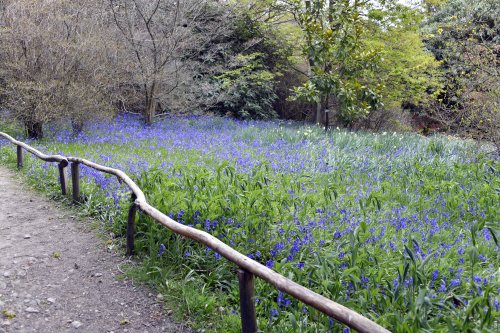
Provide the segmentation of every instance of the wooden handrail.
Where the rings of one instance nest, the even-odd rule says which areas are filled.
[[[64,167],[68,165],[68,159],[60,155],[46,155],[42,153],[34,148],[22,142],[16,140],[7,134],[2,132],[0,132],[0,136],[2,136],[10,141],[14,144],[25,149],[27,151],[34,155],[40,159],[47,162],[53,162],[62,163]]]
[[[390,331],[356,312],[321,295],[285,277],[260,263],[249,258],[208,233],[182,224],[172,219],[147,203],[143,192],[127,174],[120,170],[108,167],[83,159],[75,157],[65,157],[58,155],[45,155],[33,148],[15,139],[4,133],[0,132],[0,136],[4,137],[16,145],[25,149],[37,157],[45,161],[62,163],[65,161],[67,166],[68,162],[85,165],[96,170],[116,176],[120,182],[124,182],[132,192],[133,202],[131,211],[137,208],[173,232],[196,241],[205,245],[235,264],[244,271],[259,277],[283,292],[354,329],[362,333],[390,333]]]
[[[146,202],[144,194],[138,186],[127,174],[120,170],[100,165],[96,163],[89,161],[85,159],[74,157],[67,157],[68,162],[73,162],[85,165],[96,170],[116,176],[120,183],[125,183],[130,189],[136,197],[136,201],[142,202]]]

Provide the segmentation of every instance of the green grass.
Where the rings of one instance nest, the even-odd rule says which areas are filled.
[[[118,119],[115,123],[96,126],[75,139],[62,130],[49,132],[48,139],[36,145],[43,151],[83,157],[124,170],[132,176],[144,191],[151,204],[180,222],[211,233],[236,249],[301,284],[364,315],[395,332],[496,332],[499,328],[500,249],[498,245],[500,206],[500,163],[484,146],[443,136],[425,138],[415,134],[381,133],[376,134],[335,130],[327,133],[316,127],[282,123],[237,122],[216,118],[172,118],[145,129],[133,119]],[[166,304],[178,319],[188,321],[193,327],[211,332],[235,332],[240,330],[236,267],[205,247],[165,230],[143,214],[137,216],[136,246],[142,264],[129,267],[128,275],[154,287],[165,296]],[[337,332],[345,327],[279,292],[261,280],[257,280],[257,309],[259,325],[264,332]],[[85,202],[81,207],[83,212],[98,217],[120,238],[125,232],[129,193],[112,178],[83,169]],[[25,171],[32,183],[50,193],[58,192],[57,169],[28,157]],[[14,165],[15,155],[13,147],[0,146],[0,163]]]

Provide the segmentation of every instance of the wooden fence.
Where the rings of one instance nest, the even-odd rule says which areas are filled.
[[[116,176],[120,183],[125,183],[131,191],[132,202],[129,210],[127,226],[127,255],[132,255],[134,251],[135,217],[137,209],[148,215],[158,223],[176,233],[206,245],[239,267],[237,274],[239,282],[241,323],[243,333],[254,333],[258,331],[255,307],[255,276],[259,277],[283,292],[358,331],[362,333],[389,333],[391,332],[360,314],[284,277],[271,269],[249,258],[206,232],[180,224],[147,203],[143,192],[127,174],[120,170],[103,166],[81,158],[56,155],[46,155],[24,143],[16,140],[7,134],[0,132],[0,136],[5,138],[17,147],[17,168],[23,168],[23,149],[24,149],[43,161],[58,163],[62,195],[68,195],[68,186],[67,167],[71,166],[72,190],[73,201],[80,202],[79,169],[81,164],[99,171]]]

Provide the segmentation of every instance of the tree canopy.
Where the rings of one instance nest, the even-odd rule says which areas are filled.
[[[81,130],[86,122],[122,111],[142,113],[146,123],[151,124],[159,113],[188,114],[212,113],[244,119],[269,119],[279,117],[309,120],[318,123],[330,122],[345,126],[369,126],[373,117],[381,119],[387,127],[401,128],[396,125],[406,120],[406,129],[416,125],[411,121],[416,117],[443,129],[480,138],[498,137],[498,107],[499,3],[493,0],[426,0],[413,7],[395,0],[373,1],[353,0],[252,0],[240,1],[190,0],[181,2],[169,0],[113,0],[98,2],[58,0],[52,1],[2,0],[0,4],[0,39],[4,47],[0,51],[0,104],[25,124],[30,136],[41,136],[43,123],[70,120],[76,130]]]

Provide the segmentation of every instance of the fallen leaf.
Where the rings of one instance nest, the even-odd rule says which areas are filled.
[[[3,310],[2,312],[5,317],[10,320],[11,319],[15,318],[16,317],[16,313],[8,310]]]

